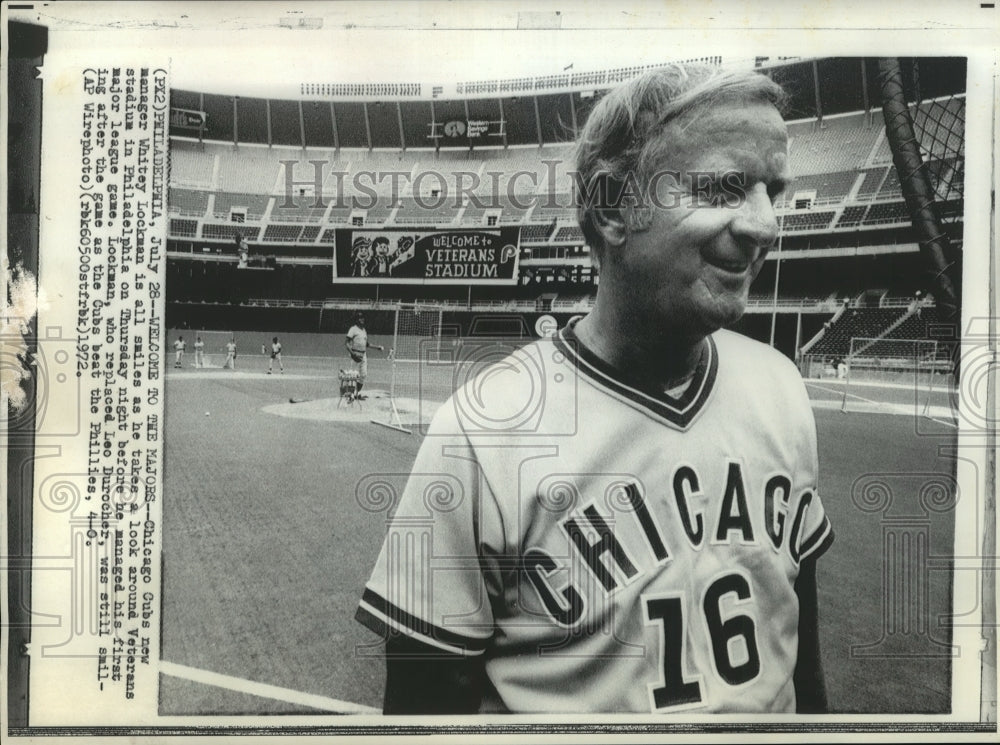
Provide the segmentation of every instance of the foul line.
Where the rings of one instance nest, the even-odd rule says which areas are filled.
[[[846,395],[874,405],[878,407],[892,411],[895,405],[889,403],[876,401],[847,391]],[[835,394],[839,398],[843,399],[844,394],[844,390],[837,390],[806,380],[806,385],[826,392]]]
[[[161,660],[159,667],[161,673],[169,676],[239,692],[321,710],[342,714],[381,714],[380,710],[376,708],[261,683],[172,663]]]
[[[859,379],[850,381],[851,387],[887,388],[907,390],[913,390],[913,382],[898,383],[894,382],[864,380]],[[846,379],[831,378],[821,378],[822,382],[828,385],[847,385]],[[951,387],[949,383],[948,385],[942,385],[941,390],[946,390]],[[809,382],[814,382],[814,379],[803,379]]]
[[[847,396],[861,400],[876,407],[877,411],[869,413],[877,413],[894,414],[906,416],[915,415],[909,408],[908,404],[897,404],[877,401],[861,396],[847,392]],[[843,398],[844,392],[829,388],[805,379],[805,385],[834,394],[839,398]],[[958,424],[952,421],[947,421],[931,415],[927,414],[926,418],[937,423],[958,429]],[[821,403],[817,400],[814,404]]]

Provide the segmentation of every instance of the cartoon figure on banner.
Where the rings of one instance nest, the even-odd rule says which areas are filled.
[[[371,271],[371,262],[373,254],[371,240],[363,236],[359,236],[353,241],[352,250],[352,276],[357,277],[368,277]]]
[[[386,277],[391,275],[390,264],[392,258],[389,239],[384,236],[380,236],[373,240],[372,246],[374,253],[374,276],[379,277]]]

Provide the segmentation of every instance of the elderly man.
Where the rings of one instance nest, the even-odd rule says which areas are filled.
[[[594,107],[578,139],[576,167],[578,218],[600,267],[600,285],[594,309],[547,340],[535,342],[461,390],[437,413],[421,448],[379,559],[359,606],[358,619],[387,638],[386,713],[510,712],[816,712],[826,708],[817,634],[815,560],[833,540],[818,492],[815,424],[803,383],[791,362],[765,345],[721,329],[742,317],[750,287],[778,233],[773,203],[787,180],[787,132],[779,110],[783,91],[763,75],[674,65],[620,85]],[[527,391],[539,391],[535,409],[526,406]]]

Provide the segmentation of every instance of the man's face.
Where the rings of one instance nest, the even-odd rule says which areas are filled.
[[[665,157],[658,170],[679,173],[679,180],[667,175],[656,183],[659,205],[651,206],[651,221],[647,229],[630,233],[624,246],[605,249],[630,299],[631,310],[651,332],[700,337],[738,320],[744,312],[750,286],[779,232],[772,201],[783,190],[787,179],[787,130],[779,112],[768,104],[727,104],[700,109],[664,127]]]

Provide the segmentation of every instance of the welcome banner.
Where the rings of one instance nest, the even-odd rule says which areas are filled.
[[[520,229],[516,226],[490,229],[425,230],[399,229],[338,229],[335,234],[334,261],[334,281],[350,283],[465,284],[515,284],[517,280]]]

